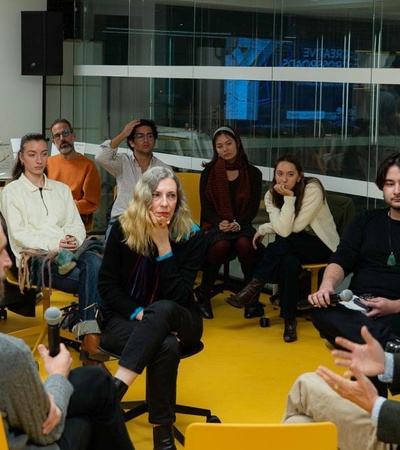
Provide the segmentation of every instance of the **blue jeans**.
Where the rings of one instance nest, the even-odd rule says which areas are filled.
[[[115,222],[117,222],[118,218],[119,217],[117,217],[109,220],[106,231],[105,236],[105,241],[107,242],[109,235],[111,231],[111,229]]]
[[[102,260],[98,254],[88,251],[80,255],[76,266],[72,271],[65,275],[58,274],[58,265],[54,263],[51,266],[51,277],[52,279],[51,286],[61,291],[73,294],[77,294],[79,298],[79,319],[82,321],[95,320],[95,307],[89,307],[95,303],[102,305],[102,300],[97,290],[98,280],[98,275]],[[48,284],[48,275],[45,271],[45,280],[47,286]]]

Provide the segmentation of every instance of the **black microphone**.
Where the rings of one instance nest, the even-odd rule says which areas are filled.
[[[48,335],[49,353],[51,357],[55,356],[59,353],[60,349],[60,330],[59,326],[62,315],[61,310],[56,307],[49,307],[45,312],[44,316],[46,321],[48,325]]]
[[[350,289],[345,289],[339,293],[330,294],[330,303],[331,305],[336,304],[341,301],[343,301],[347,302],[353,299],[353,293]],[[313,306],[308,300],[303,300],[299,302],[298,303],[298,309],[300,310],[309,308]]]

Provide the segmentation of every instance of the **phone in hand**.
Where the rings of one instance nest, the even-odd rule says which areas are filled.
[[[354,295],[353,301],[356,305],[362,308],[367,312],[371,311],[371,308],[365,305],[360,299],[367,300],[374,298],[375,296],[371,294],[367,293],[365,294],[361,294],[359,297],[355,296]]]

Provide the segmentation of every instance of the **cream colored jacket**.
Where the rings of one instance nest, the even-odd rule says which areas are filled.
[[[302,204],[298,215],[295,218],[295,205],[296,197],[292,196],[284,196],[284,203],[281,209],[273,205],[271,192],[267,192],[264,199],[270,222],[264,224],[260,226],[258,231],[262,235],[269,233],[276,233],[282,237],[286,237],[293,233],[297,233],[303,231],[308,225],[325,245],[334,252],[339,242],[339,238],[333,218],[326,200],[323,199],[323,193],[319,186],[316,182],[312,182],[306,185]]]

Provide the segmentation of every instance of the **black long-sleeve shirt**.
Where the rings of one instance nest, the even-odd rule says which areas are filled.
[[[129,320],[134,311],[141,306],[138,302],[132,299],[129,293],[129,285],[133,270],[138,259],[139,255],[131,250],[123,241],[124,237],[119,221],[114,224],[108,238],[99,275],[98,290],[104,302],[103,309],[106,319],[116,312]],[[173,256],[157,262],[154,256],[150,257],[158,267],[159,272],[158,285],[154,300],[167,299],[178,303],[190,309],[198,309],[197,304],[194,300],[193,287],[197,273],[203,261],[205,246],[205,240],[203,232],[198,230],[187,239],[179,243],[171,242]]]
[[[374,209],[358,213],[343,234],[336,252],[332,254],[330,262],[340,265],[343,269],[346,275],[353,273],[349,288],[356,294],[369,293],[391,299],[400,299],[400,221],[393,220],[388,217],[388,209]],[[387,260],[392,250],[397,263],[393,266],[388,265]],[[389,240],[389,229],[391,238],[391,246]]]

